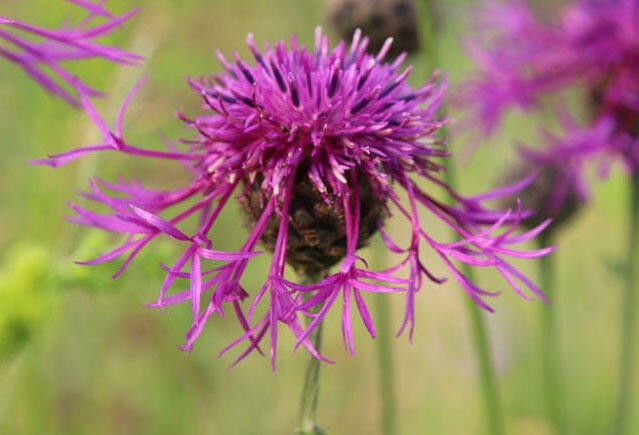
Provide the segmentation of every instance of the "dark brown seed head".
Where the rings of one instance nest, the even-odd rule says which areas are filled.
[[[392,37],[394,40],[389,55],[393,57],[405,51],[409,53],[416,52],[419,48],[419,39],[417,11],[413,0],[329,0],[329,15],[331,23],[343,39],[350,40],[356,29],[360,28],[364,35],[368,36],[370,40],[367,50],[371,53],[375,53],[380,50],[387,38]]]
[[[288,242],[286,256],[287,261],[298,273],[308,276],[317,276],[339,262],[346,254],[346,232],[344,212],[340,204],[327,204],[320,193],[308,178],[306,165],[302,165],[298,171],[293,188],[290,208]],[[360,219],[358,248],[363,247],[377,230],[378,221],[383,220],[385,213],[384,203],[372,190],[365,177],[359,177],[360,209]],[[243,209],[251,226],[258,220],[268,198],[264,198],[260,185],[262,181],[258,176],[252,184],[246,186],[246,192],[242,202]],[[279,216],[273,215],[269,220],[261,240],[266,249],[272,252],[276,243],[279,227]]]

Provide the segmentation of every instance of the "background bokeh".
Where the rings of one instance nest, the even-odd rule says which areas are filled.
[[[217,351],[241,332],[230,323],[218,318],[209,324],[191,355],[178,350],[189,323],[190,309],[187,305],[160,312],[143,307],[155,298],[163,273],[157,262],[169,260],[176,251],[170,242],[154,244],[119,280],[108,280],[118,264],[87,268],[72,264],[74,259],[85,259],[116,242],[108,237],[66,222],[68,200],[81,201],[76,191],[86,188],[88,176],[140,178],[158,187],[174,186],[188,176],[179,166],[108,154],[92,156],[57,170],[27,165],[28,160],[94,141],[98,137],[85,116],[51,97],[6,61],[0,64],[0,323],[0,352],[11,354],[0,362],[0,434],[288,434],[295,426],[306,354],[289,352],[293,341],[283,332],[276,373],[271,372],[267,359],[254,355],[232,370],[226,370],[231,358],[217,359]],[[199,100],[185,84],[185,76],[207,74],[220,68],[213,51],[248,53],[243,42],[250,31],[260,43],[295,35],[304,43],[311,43],[316,24],[327,26],[323,2],[316,0],[155,0],[144,2],[141,14],[109,38],[148,58],[142,69],[116,67],[97,61],[79,67],[92,84],[98,84],[111,95],[97,104],[110,120],[127,90],[144,73],[151,79],[130,110],[126,130],[131,143],[161,148],[160,133],[174,139],[190,133],[173,117],[176,109],[195,114]],[[619,340],[617,328],[623,282],[619,276],[626,236],[626,175],[618,169],[605,182],[594,182],[591,203],[559,236],[558,269],[557,305],[570,427],[575,434],[608,434],[613,410]],[[393,342],[400,434],[479,434],[483,427],[474,358],[462,290],[452,282],[441,286],[425,285],[418,297],[416,334],[412,345],[405,336]],[[544,417],[539,341],[541,301],[525,302],[508,290],[492,302],[497,312],[486,317],[492,341],[509,434],[551,434]],[[336,365],[323,365],[319,419],[328,434],[379,434],[380,404],[374,343],[359,324],[356,328],[356,358],[350,358],[342,348],[337,312],[325,322],[326,354],[338,361]],[[514,159],[513,140],[534,140],[538,121],[511,115],[502,134],[471,153],[469,136],[451,140],[457,159],[462,193],[473,194],[493,185]],[[440,0],[440,67],[449,72],[451,90],[472,69],[461,47],[470,0]],[[54,26],[75,12],[66,2],[49,0],[1,0],[0,14]],[[233,208],[212,237],[218,247],[231,249],[246,232]],[[424,81],[433,66],[424,52],[408,61],[416,66],[412,83]],[[247,288],[256,289],[265,273],[266,259],[257,260],[246,279]],[[491,289],[507,289],[495,274],[479,274],[480,282]],[[399,297],[392,299],[394,327],[399,327],[404,301]],[[631,426],[639,433],[639,400],[634,400]],[[521,264],[530,276],[536,276],[536,263]],[[450,237],[443,227],[433,232],[440,240]],[[117,10],[126,10],[119,2],[108,2]],[[425,0],[417,4],[423,14]]]

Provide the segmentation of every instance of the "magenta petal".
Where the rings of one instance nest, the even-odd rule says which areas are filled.
[[[359,292],[356,288],[353,292],[357,307],[361,317],[362,321],[372,338],[376,337],[375,327],[367,307],[361,295],[360,290]]]
[[[233,252],[210,250],[212,249],[199,248],[198,252],[202,257],[213,260],[231,261],[236,260],[252,258],[262,253],[258,251],[248,252]]]
[[[117,258],[125,252],[137,245],[137,241],[132,242],[128,242],[113,250],[107,253],[95,258],[91,260],[83,261],[76,261],[76,264],[83,265],[94,265],[106,262],[111,261]]]
[[[131,209],[133,210],[135,214],[141,218],[150,225],[162,232],[175,238],[182,241],[186,241],[190,240],[189,236],[188,236],[174,226],[174,225],[167,221],[135,206],[131,205]]]
[[[93,146],[88,146],[75,149],[67,152],[49,156],[45,159],[35,159],[30,161],[30,163],[38,165],[46,165],[54,167],[62,166],[74,160],[92,152],[112,149],[112,146],[102,145],[97,145]]]
[[[194,324],[198,322],[200,309],[200,296],[202,289],[201,271],[200,262],[200,258],[197,253],[191,257],[191,278],[190,276],[191,286],[190,291],[191,295],[193,320]]]
[[[139,10],[135,9],[115,18],[99,3],[95,3],[85,0],[66,0],[87,12],[87,17],[77,23],[56,29],[47,29],[12,19],[0,17],[0,41],[6,41],[11,49],[0,48],[0,57],[18,65],[44,89],[66,101],[76,107],[80,106],[78,97],[83,93],[89,96],[102,96],[101,92],[94,90],[64,68],[63,64],[73,61],[78,62],[87,59],[101,58],[116,63],[135,66],[142,57],[114,47],[95,42],[95,38],[106,35],[130,19]],[[95,24],[95,21],[105,21],[101,24]]]

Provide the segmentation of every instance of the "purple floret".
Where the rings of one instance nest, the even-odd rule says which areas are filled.
[[[45,90],[63,99],[73,106],[81,107],[79,95],[94,96],[102,96],[101,92],[92,88],[65,68],[64,64],[81,60],[99,58],[116,63],[135,66],[143,57],[118,48],[100,43],[99,38],[105,36],[124,23],[137,13],[139,9],[134,9],[119,16],[114,16],[103,7],[104,1],[96,3],[86,0],[65,0],[85,10],[88,16],[75,25],[51,29],[36,26],[0,15],[0,57],[12,62],[20,67]]]

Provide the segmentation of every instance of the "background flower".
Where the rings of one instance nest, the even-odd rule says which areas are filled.
[[[460,97],[465,105],[469,107],[477,125],[487,133],[494,132],[505,111],[513,107],[533,112],[548,103],[557,111],[564,111],[569,90],[579,89],[582,104],[577,105],[574,118],[583,120],[570,126],[573,131],[592,132],[594,141],[602,147],[594,154],[591,145],[580,147],[573,145],[574,152],[596,155],[608,162],[612,156],[620,156],[631,170],[636,170],[638,163],[639,75],[639,3],[635,0],[580,0],[569,2],[558,11],[553,8],[535,7],[525,0],[510,2],[488,1],[480,11],[477,26],[478,37],[467,43],[478,70],[476,78],[470,81]],[[610,124],[609,137],[604,141],[598,140],[602,123]],[[567,131],[566,138],[575,136],[575,132]]]

